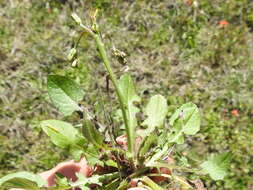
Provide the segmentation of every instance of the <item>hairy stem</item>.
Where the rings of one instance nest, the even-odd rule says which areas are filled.
[[[134,146],[134,145],[131,140],[131,136],[129,128],[130,126],[130,122],[127,116],[127,105],[125,105],[124,101],[124,97],[121,90],[120,90],[117,78],[112,69],[110,62],[108,58],[104,44],[98,31],[95,31],[95,32],[88,28],[82,26],[95,40],[104,65],[114,86],[116,91],[117,96],[119,101],[121,111],[122,111],[123,118],[126,130],[127,136],[128,146],[128,150],[133,156]]]

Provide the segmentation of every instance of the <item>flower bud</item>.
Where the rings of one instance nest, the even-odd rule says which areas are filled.
[[[78,59],[76,59],[72,62],[71,66],[73,67],[77,67],[78,63]]]
[[[75,22],[79,25],[83,23],[82,22],[80,18],[76,13],[72,13],[71,17],[72,17]]]
[[[74,48],[72,48],[69,53],[67,57],[67,58],[69,61],[74,60],[72,59],[76,56],[77,50]]]

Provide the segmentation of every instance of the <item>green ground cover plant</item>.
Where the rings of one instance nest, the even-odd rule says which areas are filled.
[[[169,119],[167,125],[165,120],[168,110],[167,100],[161,95],[155,95],[151,97],[147,104],[145,109],[138,108],[135,104],[141,101],[141,98],[136,94],[134,84],[130,74],[126,72],[118,79],[112,69],[106,50],[99,27],[96,21],[97,9],[91,17],[91,25],[87,26],[83,24],[81,19],[73,12],[72,17],[75,21],[83,30],[83,32],[74,47],[70,51],[68,58],[74,67],[78,65],[77,47],[84,33],[88,33],[95,41],[104,66],[108,74],[107,86],[111,82],[115,90],[118,104],[120,109],[118,113],[119,122],[117,125],[112,117],[113,113],[108,113],[105,108],[104,113],[111,121],[111,125],[102,126],[105,121],[97,121],[97,116],[92,114],[84,105],[80,104],[85,94],[83,90],[72,80],[66,76],[58,75],[49,75],[47,80],[48,92],[53,104],[66,116],[73,114],[76,110],[80,115],[80,120],[77,124],[78,128],[64,121],[56,120],[46,120],[41,122],[42,129],[51,139],[54,144],[59,147],[67,150],[76,160],[80,160],[83,156],[87,159],[89,166],[101,167],[105,171],[101,174],[96,172],[90,177],[81,176],[81,174],[76,174],[78,178],[75,182],[68,180],[65,176],[59,177],[57,185],[48,189],[66,190],[71,188],[90,189],[114,189],[121,190],[128,189],[132,180],[139,180],[137,186],[155,190],[174,188],[175,184],[180,189],[201,189],[192,182],[186,180],[184,175],[180,175],[183,171],[198,175],[209,174],[213,180],[222,180],[227,174],[231,158],[229,153],[213,156],[201,164],[198,169],[191,168],[186,157],[180,157],[179,159],[184,160],[182,165],[177,165],[167,162],[168,157],[171,157],[177,144],[183,144],[186,135],[194,135],[200,130],[200,113],[196,105],[192,103],[186,103],[176,110]],[[46,183],[40,176],[27,172],[18,172],[0,178],[0,186],[10,188],[20,188],[30,190],[44,189]],[[116,138],[116,130],[123,133],[127,138],[126,149],[117,147]],[[146,117],[142,122],[137,120],[136,116],[142,109]],[[165,179],[160,181],[152,180],[155,175]],[[123,58],[124,54],[118,51],[117,57]],[[119,123],[122,123],[122,131],[119,131]],[[157,174],[151,171],[157,169]],[[165,171],[159,171],[162,170],[169,169]]]
[[[69,17],[73,8],[86,19],[85,13],[92,7],[102,9],[103,15],[98,22],[103,30],[105,43],[110,50],[114,46],[123,51],[127,54],[126,59],[144,105],[151,94],[163,94],[168,101],[169,111],[167,117],[171,116],[174,110],[180,105],[190,101],[197,104],[202,114],[202,125],[199,132],[192,138],[188,138],[185,145],[180,147],[184,153],[197,160],[208,154],[230,151],[233,155],[230,171],[224,182],[217,182],[202,178],[209,189],[252,189],[252,141],[248,140],[252,138],[252,44],[252,1],[197,1],[190,6],[183,1],[142,1],[134,2],[130,1],[118,3],[107,1],[92,1],[84,3],[69,1],[63,4],[58,1],[44,1],[36,2],[11,0],[13,1],[0,1],[0,38],[1,46],[0,81],[0,127],[0,175],[23,170],[37,172],[52,168],[56,163],[68,157],[68,153],[55,148],[43,134],[38,126],[38,121],[49,118],[63,119],[50,104],[46,91],[46,78],[49,73],[65,75],[73,79],[89,92],[84,97],[84,102],[90,101],[90,105],[96,104],[97,84],[104,92],[106,87],[103,77],[92,76],[104,76],[103,69],[94,50],[94,44],[89,40],[81,40],[79,47],[82,54],[79,55],[79,66],[74,69],[67,69],[68,63],[66,56],[72,44],[70,36],[77,41],[78,35],[73,31],[74,23]],[[122,66],[117,63],[117,59],[108,54],[117,73]],[[229,23],[228,27],[219,28],[219,21],[226,19]],[[75,115],[64,119],[75,123],[79,117]],[[95,72],[90,63],[94,63],[95,68],[99,71]],[[94,85],[94,78],[100,81]],[[239,114],[233,115],[235,109]]]

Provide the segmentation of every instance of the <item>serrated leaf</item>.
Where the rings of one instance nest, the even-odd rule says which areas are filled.
[[[207,172],[213,180],[223,180],[224,178],[227,174],[228,169],[230,164],[231,158],[232,157],[230,153],[224,153],[222,154],[210,157],[208,160],[201,164],[201,166],[205,172]]]
[[[152,97],[151,98],[147,105],[145,109],[145,114],[147,115],[147,119],[141,124],[148,127],[145,132],[145,135],[149,135],[155,128],[156,127],[162,126],[167,113],[168,108],[166,99],[161,95],[156,95]]]
[[[184,141],[184,134],[189,135],[193,135],[197,133],[199,131],[200,127],[200,113],[196,105],[192,103],[188,103],[183,105],[178,109],[175,112],[171,117],[169,121],[169,122],[172,127],[172,131],[170,135],[169,136],[169,142],[174,142],[180,144],[182,144]]]
[[[39,189],[47,184],[39,175],[36,175],[32,173],[26,172],[19,172],[11,174],[10,174],[0,178],[0,187],[13,188],[21,188],[25,190],[39,190]]]
[[[119,81],[119,87],[124,99],[124,105],[126,106],[127,112],[128,129],[125,129],[129,131],[127,131],[127,135],[129,135],[129,139],[132,141],[127,143],[130,146],[133,146],[129,148],[133,150],[134,150],[135,138],[135,129],[137,125],[136,114],[137,112],[138,114],[139,110],[133,103],[135,102],[139,102],[140,101],[140,97],[135,93],[135,90],[133,82],[130,75],[128,74],[126,74],[122,76]]]
[[[54,75],[49,75],[48,78],[48,85],[47,83],[48,88],[48,92],[51,99],[55,106],[66,116],[71,114],[75,111],[80,110],[82,109],[78,106],[78,102],[81,101],[84,95],[84,91],[72,80],[64,76]]]
[[[86,143],[85,139],[81,136],[77,129],[76,129],[70,124],[69,123],[58,120],[46,120],[41,122],[41,126],[44,132],[50,137],[52,142],[57,146],[63,148],[67,148],[79,146],[81,147],[82,146]]]

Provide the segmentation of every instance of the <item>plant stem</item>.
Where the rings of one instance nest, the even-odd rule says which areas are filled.
[[[146,176],[145,175],[142,179],[143,182],[148,185],[151,189],[156,190],[165,190],[157,184],[148,177]]]
[[[123,190],[127,189],[127,188],[129,184],[130,183],[126,180],[123,180],[120,184],[116,190]]]
[[[120,104],[120,108],[122,112],[124,122],[127,134],[128,147],[128,151],[133,155],[134,147],[134,145],[131,140],[131,134],[128,132],[130,131],[129,129],[130,125],[129,120],[127,116],[127,105],[125,105],[124,101],[124,97],[121,90],[120,90],[117,78],[113,71],[109,60],[105,49],[104,43],[103,43],[99,33],[98,31],[95,32],[89,29],[86,28],[88,27],[83,27],[95,40],[100,54],[103,61],[104,65],[115,88],[118,99]]]
[[[131,179],[134,178],[135,178],[139,176],[149,170],[149,168],[147,167],[143,168],[138,169],[135,173],[133,173],[129,176],[127,177]]]

